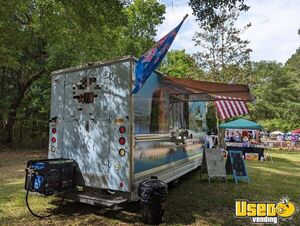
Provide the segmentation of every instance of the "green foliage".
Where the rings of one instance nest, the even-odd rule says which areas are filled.
[[[201,31],[195,33],[194,39],[196,46],[200,46],[200,51],[195,54],[196,57],[202,67],[208,71],[208,80],[227,82],[234,80],[241,83],[240,78],[244,78],[243,75],[249,61],[250,56],[249,55],[252,50],[248,48],[249,40],[242,40],[240,37],[244,30],[250,27],[250,23],[246,25],[243,29],[238,29],[235,27],[235,23],[238,18],[239,14],[237,10],[233,10],[229,11],[224,9],[221,13],[223,20],[217,25],[213,27],[209,24],[201,26]]]
[[[2,143],[12,144],[15,137],[15,142],[22,141],[23,131],[39,128],[31,138],[37,140],[38,132],[42,133],[46,130],[49,112],[50,94],[50,73],[54,70],[93,61],[113,58],[119,56],[133,54],[139,55],[151,47],[154,42],[154,38],[156,34],[156,26],[164,20],[165,7],[156,0],[139,0],[132,2],[120,0],[100,1],[89,0],[83,1],[67,0],[14,0],[10,1],[0,0],[1,5],[0,12],[0,38],[0,78],[3,83],[0,93],[4,95],[0,105],[1,109],[0,118],[0,131]],[[44,122],[45,126],[35,125],[39,122]]]
[[[22,144],[22,147],[28,147],[47,148],[49,138],[48,135],[48,120],[50,113],[50,95],[51,93],[49,88],[50,86],[50,80],[48,76],[44,76],[34,82],[24,98],[18,110],[17,117],[16,115],[17,120],[14,126],[14,142],[18,144]]]
[[[48,49],[49,55],[49,69],[52,70],[82,63],[101,60],[102,59],[111,58],[122,54],[122,49],[120,46],[120,33],[126,24],[127,20],[121,1],[116,0],[110,1],[98,1],[88,0],[86,1],[57,1],[57,7],[50,10],[49,17],[48,33],[49,41]]]
[[[256,98],[255,102],[251,105],[251,118],[254,120],[258,120],[267,129],[271,131],[276,130],[289,131],[300,127],[300,89],[299,85],[300,81],[299,72],[298,68],[300,64],[297,58],[299,59],[299,53],[297,53],[287,62],[285,66],[274,62],[266,62],[264,61],[253,64],[253,72],[255,76],[255,82],[253,87],[253,93]]]
[[[125,27],[124,34],[125,39],[123,44],[124,46],[124,53],[139,57],[142,53],[148,50],[154,43],[154,38],[157,31],[156,26],[164,21],[165,6],[161,4],[156,0],[135,0],[125,11],[128,19],[128,23]]]
[[[139,0],[133,1],[111,0],[99,1],[89,0],[83,1],[67,0],[0,0],[1,5],[0,10],[0,93],[1,97],[0,106],[0,134],[3,142],[42,146],[47,145],[48,121],[50,105],[50,72],[57,69],[76,65],[88,62],[112,58],[124,55],[132,55],[139,56],[153,45],[156,32],[156,26],[164,20],[165,6],[156,0]],[[190,0],[190,4],[203,30],[195,34],[196,45],[201,46],[201,51],[196,55],[197,59],[183,51],[170,51],[160,67],[161,71],[174,77],[249,84],[257,101],[251,105],[251,119],[261,122],[267,129],[272,130],[278,129],[286,131],[300,127],[300,49],[283,65],[272,62],[249,63],[249,54],[248,41],[240,38],[241,33],[251,25],[247,25],[242,30],[234,27],[239,11],[248,11],[248,6],[244,4],[244,0],[226,0],[218,1]],[[208,123],[211,130],[214,126],[213,112],[210,108],[208,116]]]
[[[159,70],[167,75],[179,78],[198,79],[203,79],[204,75],[204,72],[197,63],[193,56],[190,55],[185,52],[185,50],[172,50],[167,53],[167,54],[161,65]]]
[[[266,119],[258,120],[258,121],[266,130],[271,131],[275,131],[279,130],[283,132],[288,132],[290,131],[295,127],[288,122],[290,120],[278,118],[273,118],[275,119]]]
[[[196,45],[201,47],[201,51],[196,54],[197,59],[202,67],[206,70],[206,80],[214,81],[243,83],[249,85],[256,100],[250,107],[251,113],[250,118],[260,122],[268,130],[278,130],[288,131],[300,127],[300,49],[290,58],[284,66],[274,62],[267,62],[249,63],[249,54],[252,50],[248,48],[249,41],[240,39],[240,36],[244,30],[248,28],[250,24],[246,25],[243,29],[237,29],[233,26],[239,15],[239,11],[246,11],[249,9],[244,0],[190,0],[189,4],[201,27],[202,31],[196,33],[194,38]]]
[[[239,11],[246,11],[249,9],[244,0],[190,0],[189,3],[199,24],[200,31],[195,33],[194,37],[195,45],[200,47],[200,51],[195,54],[195,57],[201,66],[206,72],[204,77],[207,81],[231,83],[237,83],[248,84],[253,82],[253,78],[251,68],[251,63],[249,62],[251,49],[248,47],[249,41],[241,39],[241,34],[252,25],[249,23],[241,29],[236,28],[235,24],[239,16]],[[211,127],[216,124],[216,119],[210,115],[209,118]]]
[[[245,0],[190,0],[189,3],[193,11],[193,13],[196,17],[199,22],[202,25],[208,26],[214,28],[222,23],[223,23],[224,17],[220,12],[225,9],[232,11],[231,10],[247,11],[250,7],[245,4]]]

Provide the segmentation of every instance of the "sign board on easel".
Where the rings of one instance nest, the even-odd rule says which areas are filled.
[[[246,168],[245,162],[243,158],[242,157],[242,151],[237,151],[229,150],[228,152],[228,156],[226,162],[226,173],[228,174],[232,174],[234,178],[236,185],[238,181],[241,180],[245,179],[249,184],[249,179]]]
[[[223,154],[221,150],[219,149],[205,149],[203,153],[202,163],[201,168],[200,179],[203,173],[207,173],[209,182],[210,184],[210,179],[213,178],[220,177],[225,179],[226,182],[226,172],[224,163],[223,158]]]

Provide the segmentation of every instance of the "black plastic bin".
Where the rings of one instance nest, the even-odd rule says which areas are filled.
[[[157,179],[157,177],[151,177],[151,178],[144,181],[139,184],[138,193],[138,194],[141,199],[141,211],[142,219],[145,224],[149,224],[156,225],[161,223],[164,213],[164,204],[167,199],[168,189],[168,188],[166,183],[162,181]]]

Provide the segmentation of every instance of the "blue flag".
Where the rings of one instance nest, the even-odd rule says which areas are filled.
[[[159,65],[160,63],[163,59],[168,51],[168,50],[176,36],[184,21],[188,15],[186,15],[181,22],[181,23],[161,39],[149,50],[141,56],[137,62],[135,70],[135,77],[136,79],[134,84],[134,88],[132,92],[132,93],[136,94],[140,89],[151,74]]]

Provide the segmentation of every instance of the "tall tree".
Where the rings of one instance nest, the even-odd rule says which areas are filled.
[[[217,25],[213,26],[209,24],[202,24],[200,32],[196,32],[194,38],[196,45],[200,47],[200,51],[195,54],[200,63],[208,72],[208,79],[216,81],[226,82],[237,81],[241,81],[243,77],[245,70],[249,65],[249,61],[251,49],[248,47],[249,41],[247,40],[242,40],[240,36],[244,30],[251,26],[251,24],[247,24],[244,28],[240,29],[235,27],[235,23],[239,15],[238,11],[235,9],[229,10],[223,9],[219,12],[222,19]]]
[[[43,7],[42,7],[35,2],[27,1],[1,1],[0,18],[1,16],[0,33],[5,34],[0,36],[0,54],[2,57],[1,62],[2,76],[11,80],[10,89],[12,92],[10,97],[9,108],[7,115],[7,119],[4,126],[4,132],[2,137],[7,144],[12,142],[13,127],[16,119],[17,111],[26,92],[35,80],[42,76],[46,71],[44,66],[46,62],[47,56],[45,49],[47,44],[44,36],[39,26],[37,21],[41,21],[44,15]]]
[[[199,79],[203,79],[204,77],[204,72],[196,61],[192,55],[186,53],[185,50],[172,50],[168,52],[159,69],[162,72],[168,75],[179,78]]]
[[[249,6],[245,4],[245,0],[190,0],[189,3],[193,11],[193,13],[196,17],[199,22],[203,25],[209,26],[209,27],[213,28],[223,23],[224,18],[222,14],[218,13],[223,9],[232,10],[246,11],[250,8]]]
[[[124,30],[124,37],[123,44],[125,53],[138,57],[149,48],[154,44],[154,38],[156,35],[157,30],[156,27],[157,25],[162,23],[164,19],[165,5],[161,4],[156,0],[136,0],[129,6],[125,10],[128,20]]]
[[[194,35],[194,40],[200,49],[196,56],[200,64],[205,70],[206,80],[226,82],[240,82],[245,83],[252,80],[251,71],[251,64],[248,62],[250,50],[247,46],[249,41],[240,39],[240,34],[251,24],[247,25],[242,29],[235,28],[235,21],[241,11],[247,11],[250,7],[245,4],[245,0],[190,0],[189,2],[201,30]]]
[[[0,75],[5,85],[0,92],[6,94],[1,102],[1,108],[0,121],[2,125],[2,142],[9,144],[13,143],[13,129],[19,114],[29,111],[25,109],[31,109],[30,105],[42,110],[35,104],[40,92],[38,87],[31,89],[35,83],[40,85],[47,84],[49,92],[49,75],[52,70],[87,62],[101,60],[132,53],[131,49],[137,49],[136,53],[144,51],[153,44],[156,32],[155,26],[163,21],[164,7],[153,0],[142,0],[136,2],[142,5],[134,16],[129,13],[131,9],[135,7],[135,3],[121,0],[99,1],[89,0],[85,1],[37,0],[14,0],[8,1],[0,0],[1,5],[0,12]],[[131,34],[128,30],[128,26],[134,27],[133,23],[139,26],[139,31],[148,35],[138,44],[138,48],[130,46],[127,42]],[[148,12],[151,7],[153,13]],[[146,25],[147,17],[149,24]],[[148,11],[143,11],[146,7]],[[142,16],[144,20],[139,20]],[[135,40],[137,44],[140,40]],[[45,117],[43,113],[40,117]]]
[[[300,81],[299,76],[295,76],[289,72],[287,68],[291,65],[287,64],[284,68],[280,63],[261,61],[263,62],[253,63],[253,70],[256,80],[252,90],[256,100],[251,107],[251,119],[259,121],[264,125],[264,127],[270,130],[275,130],[279,129],[284,131],[288,131],[295,128],[300,127],[300,118],[299,114],[300,110],[300,90],[299,85]],[[295,55],[287,62],[294,62],[294,58],[300,57]],[[299,63],[295,63],[299,66]]]

